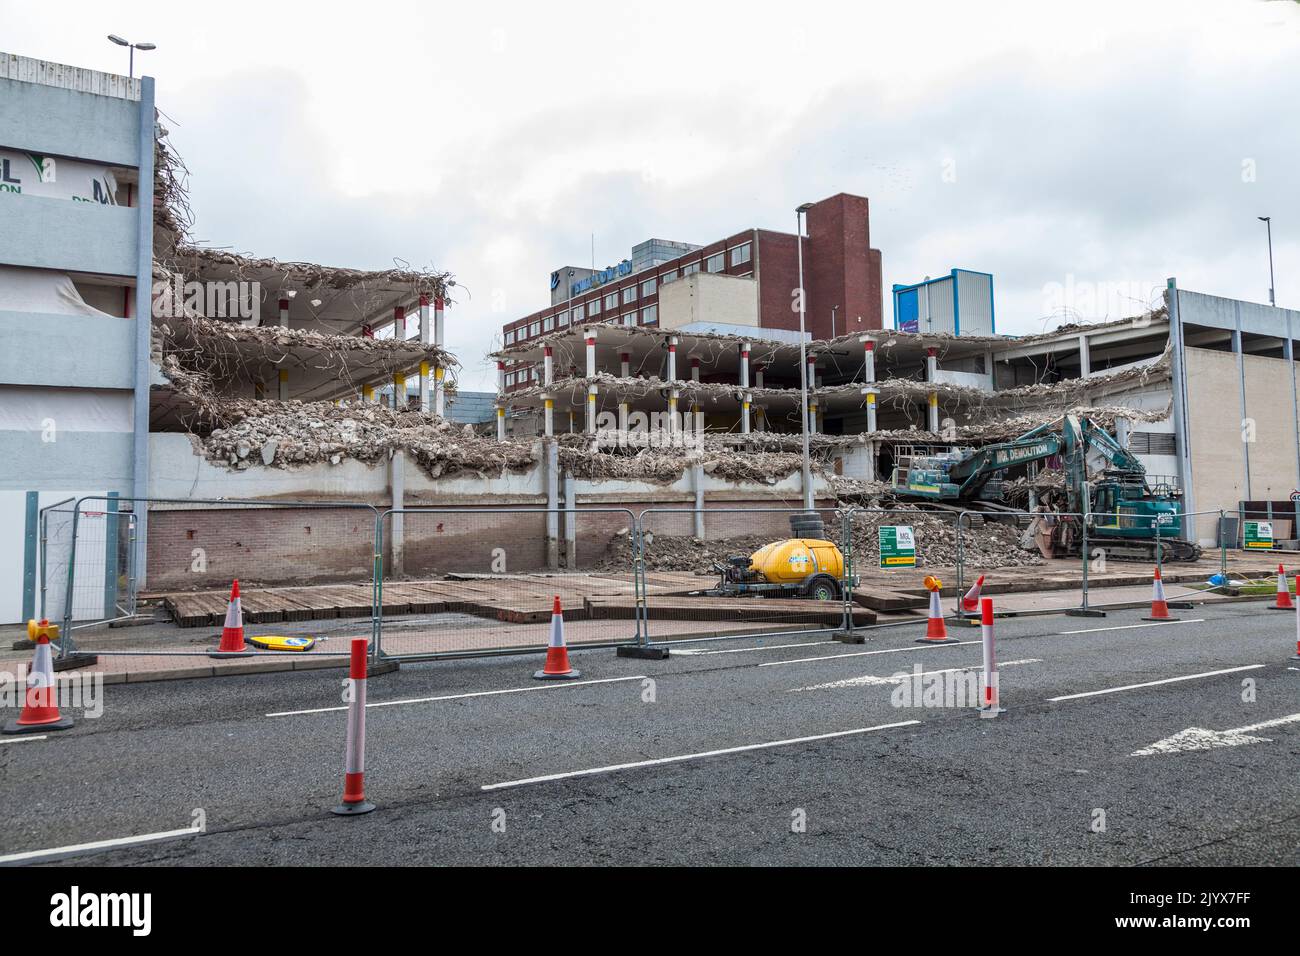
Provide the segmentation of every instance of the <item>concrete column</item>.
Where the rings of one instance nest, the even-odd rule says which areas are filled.
[[[818,403],[815,397],[810,396],[809,401],[809,434],[814,435],[818,433]]]
[[[433,412],[440,417],[445,417],[445,390],[443,386],[444,382],[445,371],[440,365],[434,368],[433,399]],[[443,298],[437,298],[434,303],[433,332],[433,344],[441,349],[444,345],[444,302]],[[427,298],[422,301],[427,302]]]
[[[502,359],[497,362],[497,385],[498,399],[503,398],[505,391],[505,378],[506,376],[505,363]]]
[[[405,306],[394,306],[393,312],[394,332],[394,339],[398,341],[404,341],[406,338],[406,327]]]
[[[559,568],[559,491],[558,446],[554,440],[544,442],[545,458],[544,456],[547,500],[546,537],[547,566],[552,569]]]
[[[585,342],[586,348],[586,377],[590,378],[596,375],[595,345],[596,339],[595,328],[587,330]]]
[[[362,399],[363,403],[371,403],[375,402],[374,389],[372,385],[367,384],[362,386]]]
[[[877,403],[878,389],[869,386],[862,389],[865,398],[867,418],[867,433],[874,433],[877,429]]]
[[[1091,373],[1090,348],[1089,339],[1085,333],[1078,336],[1080,359],[1080,377],[1085,378],[1090,377]]]
[[[766,414],[764,405],[759,404],[754,406],[754,419],[757,433],[765,433],[766,429]]]
[[[577,522],[575,492],[575,482],[571,475],[566,474],[563,481],[564,493],[564,516],[566,551],[566,567],[571,570],[576,569],[576,528]]]
[[[1115,435],[1117,443],[1123,448],[1127,450],[1130,445],[1130,441],[1131,421],[1126,418],[1120,417],[1115,419]]]
[[[679,339],[675,336],[670,336],[668,340],[667,373],[667,381],[674,384],[677,380],[676,357],[676,351]],[[675,434],[678,429],[678,408],[679,390],[675,388],[670,388],[668,401],[669,423],[669,434]]]
[[[691,468],[691,477],[695,500],[695,509],[693,519],[693,533],[695,538],[703,539],[705,534],[704,511],[704,473],[702,464],[696,463]]]
[[[760,390],[764,388],[764,377],[765,365],[761,364],[756,364],[754,369],[755,387]]]
[[[928,430],[933,433],[939,433],[939,407],[937,390],[932,390],[928,396]],[[927,381],[934,383],[937,377],[937,350],[932,347],[927,349],[926,366],[927,370]]]
[[[432,335],[429,300],[428,296],[422,294],[419,298],[418,323],[418,333],[421,346],[426,347],[430,345]],[[425,360],[420,363],[419,386],[420,407],[423,412],[429,412],[433,406],[431,394],[430,369],[430,363]]]
[[[694,356],[691,360],[691,380],[697,384],[700,380],[700,359]]]
[[[553,348],[549,345],[544,347],[544,366],[543,385],[548,388],[552,387],[553,381]]]
[[[586,425],[585,430],[586,434],[594,436],[596,431],[596,419],[597,415],[596,406],[598,390],[596,384],[591,384],[588,388],[587,402],[586,407]]]
[[[742,342],[740,346],[740,358],[739,381],[743,395],[741,413],[741,434],[749,434],[751,430],[751,409],[752,397],[749,392],[749,364],[750,342]]]
[[[869,384],[876,382],[875,353],[875,340],[867,336],[861,336],[860,339],[864,347],[864,381]]]
[[[393,406],[396,410],[404,409],[406,405],[406,377],[405,373],[401,371],[396,371],[393,376],[394,389]]]
[[[280,297],[278,303],[278,313],[279,326],[282,328],[289,328],[289,299],[286,297]]]
[[[287,369],[280,369],[278,372],[278,400],[286,403],[289,399],[289,374]]]
[[[630,406],[627,401],[623,400],[619,402],[618,410],[619,422],[618,426],[620,431],[625,432],[628,430],[628,424],[630,412]],[[620,377],[625,379],[630,377],[630,354],[626,352],[620,353]]]
[[[544,434],[548,439],[554,436],[554,398],[549,394],[543,395],[544,405]]]
[[[497,438],[500,443],[506,440],[506,409],[504,405],[498,404],[496,410]]]
[[[571,408],[568,413],[568,419],[569,423],[568,428],[569,433],[573,433],[575,430],[575,414]]]
[[[393,572],[397,575],[404,574],[404,516],[400,513],[395,513],[390,516],[389,528],[390,546]],[[392,509],[396,512],[403,510],[405,453],[401,451],[393,451],[390,457],[390,470],[389,479]]]

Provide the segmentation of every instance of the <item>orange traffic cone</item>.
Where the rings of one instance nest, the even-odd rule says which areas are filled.
[[[1168,607],[1162,581],[1160,568],[1157,566],[1154,570],[1152,606],[1150,615],[1142,619],[1149,621],[1162,621],[1177,620],[1169,614]]]
[[[930,591],[930,599],[927,624],[927,629],[925,637],[916,639],[916,643],[933,644],[948,644],[959,643],[955,638],[950,638],[947,632],[940,599],[941,582],[932,576],[927,576],[924,583]]]
[[[1277,575],[1277,585],[1276,602],[1270,609],[1289,611],[1295,609],[1289,590],[1285,571],[1283,566],[1279,564]]]
[[[212,657],[250,656],[252,652],[245,646],[241,603],[237,578],[233,583],[230,600],[218,650],[208,655]]]
[[[580,676],[580,672],[572,668],[569,662],[563,631],[563,615],[560,598],[557,594],[554,599],[550,638],[544,668],[534,673],[535,679],[572,679]]]
[[[19,717],[4,726],[3,733],[8,734],[39,733],[70,728],[75,723],[71,717],[61,717],[57,702],[57,688],[55,684],[51,649],[48,636],[42,632],[37,638],[34,659],[27,677],[24,705]]]
[[[984,576],[980,575],[976,582],[968,591],[962,599],[961,606],[961,611],[965,614],[974,614],[980,611],[980,602],[982,587],[984,580]]]

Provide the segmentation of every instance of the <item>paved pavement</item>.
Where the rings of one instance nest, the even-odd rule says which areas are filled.
[[[366,781],[377,812],[349,820],[327,814],[341,793],[345,715],[336,671],[301,672],[105,687],[103,716],[46,739],[0,744],[6,798],[0,812],[0,855],[176,831],[202,811],[206,832],[103,850],[77,860],[105,864],[743,863],[748,864],[1300,864],[1300,675],[1293,618],[1251,603],[1179,611],[1179,622],[1146,627],[1140,610],[1115,611],[1102,620],[1054,616],[1001,620],[997,626],[1004,716],[983,720],[967,707],[898,707],[899,671],[957,671],[979,665],[978,629],[953,629],[962,645],[917,646],[917,627],[879,628],[865,646],[847,646],[812,637],[683,644],[668,662],[632,661],[604,649],[574,652],[582,682],[542,685],[530,679],[536,656],[413,665],[370,682]]]

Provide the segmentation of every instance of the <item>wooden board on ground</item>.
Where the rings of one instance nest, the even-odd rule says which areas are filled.
[[[877,587],[859,587],[854,590],[853,597],[856,604],[881,612],[893,612],[928,607],[928,596],[889,590]]]

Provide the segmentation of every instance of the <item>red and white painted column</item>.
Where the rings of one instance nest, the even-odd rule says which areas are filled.
[[[434,369],[433,396],[433,413],[440,417],[445,416],[445,390],[443,386],[445,373],[445,369],[437,364]],[[434,299],[433,332],[433,344],[439,348],[444,348],[445,317],[444,319],[445,305],[444,299],[439,297]]]
[[[588,385],[587,396],[585,433],[594,436],[596,432],[596,410],[598,387],[593,383]],[[596,358],[595,353],[596,331],[593,327],[585,332],[586,362],[586,377],[590,379],[596,375]]]
[[[1005,713],[1005,709],[1000,706],[999,677],[996,660],[993,603],[992,598],[981,598],[981,637],[983,664],[980,711],[980,717],[995,717],[1001,713]]]
[[[741,342],[740,348],[739,384],[742,392],[741,415],[741,434],[748,434],[751,430],[751,412],[752,396],[749,390],[750,386],[750,370],[749,366],[750,354],[750,342]]]
[[[365,725],[368,642],[367,638],[353,638],[351,644],[345,759],[344,791],[342,801],[332,812],[339,815],[360,815],[374,810],[375,806],[366,799],[364,781]]]
[[[670,386],[669,397],[669,434],[675,433],[678,429],[678,410],[679,390],[674,386],[677,380],[676,357],[676,352],[679,341],[677,336],[670,336],[668,340],[667,375]]]
[[[422,293],[419,297],[418,320],[418,327],[419,341],[422,347],[428,347],[431,343],[432,332],[430,310],[430,299],[428,295]],[[421,411],[428,413],[432,410],[430,371],[430,363],[426,360],[421,360],[419,372],[419,397]]]
[[[278,301],[278,321],[281,328],[289,328],[289,298],[281,296]]]

